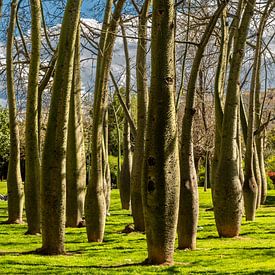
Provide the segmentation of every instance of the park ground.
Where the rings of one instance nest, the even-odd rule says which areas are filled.
[[[112,190],[112,202],[110,212],[111,216],[107,217],[105,240],[102,244],[87,243],[85,228],[66,229],[66,244],[67,256],[41,256],[34,253],[35,249],[41,247],[41,236],[25,236],[26,224],[20,225],[0,225],[0,274],[124,274],[275,274],[275,190],[270,190],[268,194],[267,203],[258,210],[255,222],[247,222],[243,219],[240,237],[231,239],[222,239],[217,236],[213,212],[205,210],[212,207],[210,190],[204,192],[200,187],[200,215],[198,231],[197,250],[193,251],[180,251],[176,249],[174,257],[175,266],[142,266],[147,254],[145,234],[135,232],[128,234],[122,232],[126,225],[132,222],[129,211],[121,210],[118,190]],[[0,200],[0,222],[7,220],[7,202]],[[6,194],[6,185],[3,181],[0,185],[0,194]]]

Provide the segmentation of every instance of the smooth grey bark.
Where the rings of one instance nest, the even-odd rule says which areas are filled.
[[[245,7],[242,17],[240,26],[236,29],[235,34],[234,45],[232,57],[230,64],[230,70],[228,78],[226,97],[223,119],[221,138],[220,156],[216,173],[215,190],[213,196],[214,210],[216,225],[220,237],[231,237],[238,236],[240,229],[242,213],[242,189],[240,180],[237,139],[238,119],[239,118],[238,113],[240,97],[240,72],[242,64],[248,31],[251,19],[254,11],[255,1],[249,1]],[[227,174],[223,172],[227,170]]]
[[[130,209],[131,192],[130,191],[130,181],[132,169],[132,163],[131,140],[131,136],[130,127],[127,119],[125,116],[124,120],[123,141],[123,162],[121,170],[119,189],[120,191],[120,197],[121,201],[122,209]],[[130,101],[131,77],[130,57],[129,55],[128,44],[126,36],[126,32],[124,27],[122,23],[120,24],[122,32],[124,49],[126,68],[126,78],[125,97],[126,101],[125,101],[127,109],[130,113],[131,102]]]
[[[24,195],[22,181],[21,177],[20,162],[20,148],[19,131],[17,122],[16,97],[15,95],[14,80],[13,54],[12,54],[14,42],[14,34],[16,17],[16,13],[18,2],[19,1],[13,0],[11,4],[10,20],[8,28],[7,37],[6,60],[7,93],[8,95],[9,119],[10,139],[10,149],[8,171],[7,181],[8,201],[8,219],[7,223],[23,223],[22,217],[23,211]]]
[[[205,48],[209,40],[216,23],[219,18],[221,13],[227,4],[227,1],[223,1],[209,22],[199,45],[193,62],[189,80],[188,83],[185,110],[182,125],[180,160],[180,173],[181,177],[180,196],[179,216],[178,223],[178,244],[179,249],[196,249],[196,237],[198,218],[199,206],[198,197],[197,176],[195,166],[193,147],[193,118],[196,111],[194,108],[195,104],[195,97],[196,85],[201,62]]]
[[[87,190],[85,202],[85,216],[88,241],[91,242],[102,242],[104,236],[106,213],[106,203],[104,194],[102,156],[103,119],[105,111],[107,107],[108,91],[108,84],[114,44],[118,26],[118,23],[125,0],[118,0],[112,15],[111,14],[113,1],[108,1],[106,5],[104,20],[103,25],[103,30],[101,34],[99,45],[99,52],[97,61],[96,76],[93,111],[93,118],[92,141],[91,148],[92,152],[91,177]]]
[[[25,190],[25,203],[28,228],[26,234],[40,234],[40,158],[40,154],[38,136],[38,91],[39,75],[40,59],[41,37],[41,11],[40,0],[30,0],[31,8],[32,25],[31,34],[32,47],[29,70],[28,87],[27,101],[26,120],[25,132],[26,146],[26,165]]]
[[[178,143],[175,107],[175,82],[174,59],[174,48],[175,38],[174,21],[175,13],[173,0],[153,0],[152,29],[151,80],[148,121],[146,135],[144,163],[142,191],[148,254],[147,263],[152,264],[169,264],[173,263],[173,258],[177,219],[178,213],[180,176],[179,166]]]
[[[38,249],[38,253],[50,255],[63,254],[65,253],[64,241],[65,237],[65,202],[66,180],[66,163],[67,133],[69,106],[69,102],[71,91],[73,75],[75,43],[76,39],[79,21],[81,5],[82,1],[68,0],[66,6],[62,24],[59,42],[55,73],[53,82],[52,95],[44,147],[42,160],[41,181],[41,200],[42,222],[42,248]]]
[[[66,226],[71,227],[78,227],[83,225],[84,205],[86,182],[86,159],[85,152],[84,133],[82,116],[81,85],[80,49],[80,31],[79,28],[75,44],[73,77],[70,98],[67,145],[66,166]]]
[[[142,172],[144,152],[145,137],[146,123],[147,125],[148,97],[147,72],[146,66],[147,44],[147,18],[151,2],[151,0],[145,0],[143,5],[142,10],[139,16],[139,23],[138,36],[139,38],[137,48],[136,64],[137,102],[137,134],[135,142],[135,149],[133,157],[133,165],[131,177],[131,207],[135,230],[138,231],[145,231],[145,227],[142,200],[141,188],[142,182]]]

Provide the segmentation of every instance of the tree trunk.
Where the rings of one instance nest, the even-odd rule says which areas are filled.
[[[147,43],[147,18],[151,1],[152,0],[146,0],[143,5],[141,13],[139,19],[138,41],[136,61],[137,95],[137,134],[135,142],[135,149],[133,159],[133,166],[131,178],[131,202],[132,214],[136,231],[145,231],[145,227],[143,210],[142,201],[141,186],[142,182],[142,167],[144,152],[145,136],[147,112],[148,108],[148,98],[147,75],[146,65]]]
[[[211,193],[213,198],[215,187],[215,177],[219,159],[220,153],[221,138],[221,134],[223,115],[223,104],[224,92],[225,80],[227,69],[228,50],[229,36],[229,28],[227,24],[227,14],[228,12],[226,8],[221,15],[221,41],[219,58],[217,68],[215,79],[214,93],[215,115],[215,132],[214,151],[211,168]]]
[[[258,69],[258,74],[256,80],[255,103],[255,128],[258,129],[261,124],[261,107],[260,98],[261,82],[260,78],[261,60],[262,38],[265,25],[266,25],[267,20],[275,6],[274,0],[269,0],[266,5],[266,7],[262,16],[257,36],[257,40],[259,44],[258,47],[260,47],[259,52],[260,58],[259,56]],[[256,146],[258,157],[261,176],[261,196],[260,198],[261,204],[265,204],[267,193],[267,186],[265,166],[264,159],[264,144],[263,140],[264,138],[262,134],[260,134],[255,137]]]
[[[74,69],[70,99],[67,145],[66,166],[66,226],[71,227],[77,227],[81,225],[83,221],[85,192],[86,182],[86,162],[84,138],[84,134],[82,116],[81,94],[80,47],[80,30],[78,30],[75,46],[74,61]]]
[[[103,164],[104,170],[103,174],[104,178],[104,192],[106,204],[106,213],[109,214],[109,211],[111,199],[111,179],[110,168],[108,158],[109,153],[108,150],[109,141],[108,136],[108,108],[106,108],[106,112],[104,116],[104,127],[103,146]]]
[[[92,153],[91,178],[87,190],[85,204],[85,213],[87,234],[89,242],[102,242],[104,234],[106,214],[106,205],[104,194],[102,158],[103,118],[107,104],[106,104],[108,97],[108,82],[115,38],[117,31],[118,22],[125,0],[118,0],[113,13],[111,17],[111,13],[113,1],[107,1],[103,25],[103,30],[101,34],[97,64],[93,114],[92,146],[91,144]]]
[[[215,187],[215,191],[213,196],[215,219],[218,232],[220,237],[231,237],[238,236],[240,229],[242,213],[242,190],[239,175],[238,148],[237,143],[238,113],[240,94],[239,82],[241,69],[248,30],[255,4],[255,1],[250,1],[246,6],[243,14],[240,26],[236,31],[232,59],[230,65],[230,69],[228,81],[221,136],[220,156],[218,166],[216,173]],[[227,174],[223,172],[227,170]]]
[[[151,90],[149,103],[148,126],[146,136],[144,165],[142,191],[146,233],[148,250],[148,256],[147,263],[152,264],[171,264],[173,261],[174,245],[178,212],[179,190],[180,177],[179,170],[178,141],[175,108],[175,94],[174,49],[174,19],[175,13],[173,0],[153,0],[153,7],[152,31],[151,80]]]
[[[19,1],[13,0],[11,4],[11,12],[10,19],[7,36],[6,63],[7,90],[8,96],[9,118],[10,140],[10,151],[9,160],[7,181],[8,197],[8,219],[7,223],[22,223],[22,217],[24,198],[22,181],[21,177],[20,162],[20,148],[19,133],[16,116],[16,99],[14,85],[14,74],[13,57],[12,53],[14,42],[14,31],[15,27],[16,13],[18,2]]]
[[[38,250],[39,253],[48,255],[61,254],[65,252],[64,244],[65,226],[65,200],[66,178],[66,159],[67,137],[69,102],[71,92],[73,75],[75,43],[76,39],[79,21],[81,5],[81,1],[68,0],[66,7],[62,24],[59,42],[56,69],[53,82],[52,96],[49,115],[42,160],[41,183],[42,231],[42,248]]]
[[[178,227],[178,235],[179,249],[196,249],[196,237],[198,218],[199,205],[198,198],[197,176],[194,162],[193,143],[193,118],[196,111],[194,108],[195,104],[195,98],[196,84],[201,62],[205,48],[208,42],[215,25],[227,3],[224,1],[217,10],[208,24],[197,50],[193,63],[187,89],[187,93],[185,109],[182,125],[182,130],[180,158],[181,185],[180,192],[180,201]]]
[[[31,38],[32,44],[32,50],[29,71],[28,88],[25,132],[26,146],[26,166],[25,189],[25,198],[26,214],[28,225],[27,234],[36,234],[40,233],[40,154],[38,138],[38,91],[39,73],[40,59],[41,37],[41,11],[40,0],[31,0],[32,26]]]
[[[131,139],[130,127],[127,119],[125,116],[124,121],[123,144],[123,163],[121,171],[120,186],[120,194],[122,209],[130,209],[130,182],[132,166]],[[125,88],[126,107],[130,113],[130,96],[131,82],[130,84],[131,76],[130,59],[129,55],[128,46],[125,29],[122,23],[121,27],[123,38],[124,49],[126,66],[126,90]]]

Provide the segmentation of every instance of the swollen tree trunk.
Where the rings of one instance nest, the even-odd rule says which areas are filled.
[[[240,231],[242,212],[242,189],[239,174],[238,147],[237,142],[238,114],[240,95],[240,89],[239,85],[240,79],[240,72],[244,55],[244,52],[249,25],[251,19],[256,1],[249,1],[246,6],[243,14],[240,26],[236,31],[232,59],[230,65],[230,69],[228,81],[221,136],[220,156],[218,166],[216,173],[215,188],[213,196],[215,219],[218,232],[220,237],[233,237],[238,235]]]
[[[221,41],[219,58],[217,68],[215,79],[214,92],[215,116],[215,131],[214,152],[213,157],[211,165],[211,190],[212,198],[214,193],[215,187],[215,177],[218,164],[218,160],[220,155],[221,133],[223,116],[223,105],[224,91],[225,79],[227,68],[227,64],[229,32],[229,28],[227,24],[227,9],[225,9],[221,16]]]
[[[174,49],[175,38],[174,35],[174,19],[175,13],[173,0],[153,0],[153,7],[152,32],[152,49],[151,62],[152,66],[151,77],[151,90],[149,104],[148,124],[146,135],[143,178],[142,190],[143,200],[143,204],[148,251],[148,257],[147,262],[150,264],[161,264],[166,263],[170,265],[173,261],[174,245],[178,212],[179,190],[179,184],[180,180],[179,169],[178,143],[174,96],[175,92]]]
[[[198,218],[199,205],[198,198],[197,176],[195,166],[193,150],[193,118],[196,111],[194,108],[195,102],[195,98],[196,84],[201,62],[205,48],[208,42],[215,25],[227,3],[225,0],[217,10],[208,24],[198,48],[194,59],[188,84],[185,109],[182,125],[180,160],[181,183],[180,192],[180,201],[178,227],[178,235],[179,249],[196,249],[196,237]]]
[[[141,13],[139,19],[139,25],[138,36],[139,38],[137,48],[136,67],[137,89],[137,134],[135,142],[135,149],[133,157],[133,165],[131,177],[131,207],[135,230],[138,231],[145,231],[144,216],[143,211],[141,190],[142,178],[142,167],[144,152],[145,136],[147,112],[148,108],[148,98],[147,75],[146,65],[147,43],[147,18],[151,1],[152,0],[146,0],[143,5]]]
[[[53,255],[56,254],[63,254],[65,251],[64,245],[65,225],[65,200],[66,178],[66,157],[69,102],[71,91],[73,75],[75,43],[78,29],[79,20],[81,5],[81,0],[77,1],[73,0],[68,0],[65,11],[61,29],[55,75],[54,76],[51,102],[42,160],[41,181],[41,199],[42,221],[42,248],[37,251],[43,254]]]
[[[67,144],[66,167],[66,226],[71,227],[77,227],[82,225],[84,212],[84,204],[86,180],[86,160],[85,153],[84,134],[82,116],[81,98],[80,53],[80,30],[78,30],[77,39],[76,38],[74,57],[74,69],[71,92],[70,99],[68,130]]]
[[[40,58],[41,36],[41,11],[40,0],[31,0],[32,26],[31,38],[32,44],[32,49],[29,70],[29,72],[27,102],[26,119],[25,135],[26,143],[26,167],[25,190],[25,198],[26,214],[28,226],[27,234],[35,234],[40,233],[40,160],[38,136],[38,90],[39,74]]]
[[[130,127],[127,119],[125,116],[124,120],[123,143],[123,164],[121,169],[120,188],[120,194],[122,209],[130,209],[130,182],[132,166],[131,142],[130,135]],[[131,75],[130,60],[126,35],[125,29],[122,23],[121,27],[123,38],[124,49],[126,66],[126,90],[125,88],[126,107],[130,113],[130,89],[131,89],[130,85]]]
[[[116,4],[113,14],[111,15],[113,1],[107,1],[103,25],[99,46],[99,52],[97,62],[96,77],[94,98],[93,115],[92,143],[91,148],[92,152],[91,177],[87,190],[85,202],[85,216],[88,241],[91,242],[102,242],[105,228],[106,210],[106,205],[104,191],[102,157],[103,118],[107,107],[108,91],[108,82],[115,38],[117,32],[118,22],[125,0],[119,0]]]
[[[7,36],[6,63],[7,90],[8,96],[9,118],[10,140],[10,151],[9,160],[7,181],[8,197],[8,219],[7,223],[22,223],[23,201],[23,188],[21,176],[20,163],[20,149],[19,132],[16,117],[17,113],[16,108],[16,99],[14,85],[14,74],[13,57],[12,53],[14,42],[14,31],[15,27],[16,13],[18,2],[19,1],[13,0],[11,4],[11,10],[10,19]]]

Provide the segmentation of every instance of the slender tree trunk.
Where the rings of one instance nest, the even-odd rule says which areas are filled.
[[[266,7],[261,19],[261,20],[257,36],[258,46],[260,48],[258,53],[259,55],[258,69],[258,73],[256,77],[256,81],[255,102],[255,128],[258,129],[261,124],[261,108],[260,97],[261,83],[260,78],[261,60],[262,38],[265,25],[267,20],[275,6],[274,0],[269,0],[266,5]],[[264,159],[264,148],[263,139],[264,139],[262,134],[255,136],[255,140],[258,157],[259,165],[261,176],[261,196],[260,198],[261,204],[265,204],[267,193],[267,186],[265,166]]]
[[[104,125],[103,148],[103,161],[104,173],[103,171],[104,179],[104,190],[106,205],[106,213],[109,214],[109,211],[111,199],[111,179],[110,168],[108,158],[109,153],[108,150],[109,141],[108,136],[108,108],[106,108],[106,112],[104,118]]]
[[[117,111],[113,108],[115,119],[116,128],[117,134],[118,152],[117,163],[118,166],[117,171],[117,185],[119,189],[120,180],[121,166],[121,146],[120,129],[117,115]]]
[[[121,171],[120,186],[120,194],[122,209],[130,209],[130,182],[132,166],[131,140],[130,139],[131,135],[130,131],[130,127],[127,119],[125,116],[124,121],[123,144],[123,163]],[[123,38],[124,49],[126,66],[126,89],[125,93],[126,103],[126,107],[130,113],[130,96],[131,82],[130,84],[131,76],[130,59],[129,55],[128,46],[125,29],[122,23],[121,27]]]
[[[25,134],[26,144],[26,167],[25,190],[25,196],[26,214],[28,225],[28,229],[27,234],[35,234],[40,233],[40,154],[38,138],[38,90],[39,74],[40,58],[41,36],[41,11],[40,0],[31,0],[32,26],[31,38],[32,44],[32,50],[29,70],[28,89],[27,101],[26,122]]]
[[[223,115],[223,106],[224,90],[225,80],[227,69],[228,50],[229,36],[229,28],[227,24],[227,13],[229,12],[225,8],[221,16],[221,38],[220,53],[217,68],[215,79],[214,95],[215,111],[215,132],[214,151],[211,168],[211,189],[212,199],[214,194],[215,186],[215,177],[219,159],[220,153],[221,138],[221,134]]]
[[[82,225],[84,212],[85,187],[86,185],[86,162],[84,138],[84,134],[82,116],[81,88],[80,53],[80,31],[78,28],[78,32],[75,45],[74,62],[74,70],[71,91],[69,113],[67,146],[66,165],[66,226],[71,227],[77,227]]]
[[[220,156],[218,166],[216,173],[215,190],[213,196],[215,219],[218,232],[220,237],[233,237],[238,235],[240,231],[242,212],[242,190],[239,175],[239,169],[237,139],[238,117],[238,112],[240,96],[240,88],[239,86],[240,72],[244,55],[244,52],[250,21],[254,11],[255,1],[249,1],[246,6],[243,14],[240,26],[236,31],[232,60],[230,64],[230,69],[227,87],[226,99],[222,126],[221,139]],[[227,170],[227,174],[223,172]]]
[[[180,158],[181,177],[180,200],[178,228],[178,235],[179,249],[196,249],[196,237],[198,218],[199,205],[198,198],[197,177],[194,160],[193,145],[193,118],[196,111],[194,108],[195,104],[195,98],[196,84],[201,62],[205,48],[208,42],[212,32],[221,13],[226,6],[227,2],[225,0],[217,10],[208,24],[197,50],[193,63],[187,89],[187,93],[185,109],[182,125],[182,130]]]
[[[100,39],[99,52],[97,64],[94,102],[93,115],[92,146],[91,144],[92,153],[91,174],[91,179],[87,189],[85,204],[85,213],[87,234],[89,242],[102,242],[104,234],[106,214],[106,204],[104,195],[102,157],[103,118],[107,104],[106,104],[108,96],[108,91],[107,87],[115,39],[115,35],[117,32],[118,22],[125,0],[118,0],[111,18],[112,5],[113,1],[107,1],[102,33]]]
[[[141,13],[139,17],[139,26],[138,35],[139,39],[138,41],[136,62],[137,64],[136,70],[137,86],[137,107],[138,111],[137,116],[137,134],[135,142],[135,149],[133,159],[133,166],[131,178],[131,206],[135,229],[137,231],[145,231],[145,227],[143,210],[142,201],[141,186],[142,182],[142,167],[144,152],[145,136],[147,112],[148,108],[148,98],[147,75],[146,65],[147,43],[147,18],[151,1],[152,0],[146,0],[143,5]]]
[[[73,0],[68,0],[66,6],[61,29],[55,75],[54,76],[51,102],[42,160],[41,181],[42,232],[42,247],[37,252],[48,255],[61,254],[65,252],[64,244],[65,226],[65,200],[66,178],[66,157],[69,102],[71,92],[73,75],[75,43],[76,39],[79,21],[81,5],[81,0],[77,1]]]
[[[14,31],[15,27],[16,13],[18,2],[19,1],[13,0],[11,4],[11,11],[7,37],[6,62],[7,91],[8,95],[9,118],[10,140],[10,151],[9,160],[7,181],[8,197],[8,219],[7,223],[22,223],[23,202],[24,200],[23,188],[21,176],[20,163],[20,148],[19,133],[16,116],[16,100],[14,84],[14,74],[13,57],[12,53],[14,42]]]
[[[174,19],[175,13],[173,0],[153,0],[153,7],[152,32],[152,48],[151,63],[152,67],[151,76],[151,90],[149,104],[148,124],[146,135],[143,180],[142,188],[145,223],[148,251],[148,257],[147,262],[151,264],[171,264],[173,261],[174,245],[178,212],[179,190],[180,177],[179,170],[178,141],[175,108],[175,93],[174,50]]]

